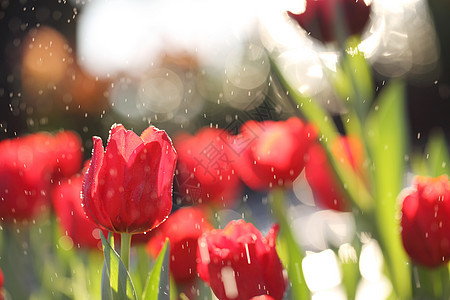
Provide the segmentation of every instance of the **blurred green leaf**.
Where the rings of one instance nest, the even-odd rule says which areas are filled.
[[[347,165],[336,159],[331,153],[331,148],[333,144],[340,136],[332,117],[317,103],[311,98],[307,98],[301,94],[299,90],[289,85],[289,84],[279,71],[276,65],[273,66],[285,88],[288,90],[290,96],[296,103],[308,121],[315,125],[319,132],[319,139],[326,151],[330,162],[338,178],[352,202],[356,205],[358,209],[365,213],[370,213],[372,209],[373,203],[372,198],[363,181],[354,171],[351,166]]]
[[[108,236],[108,241],[101,232],[101,240],[102,240],[105,263],[103,271],[102,286],[102,299],[111,299],[107,286],[105,282],[109,281],[111,289],[112,299],[137,299],[135,290],[130,276],[118,254],[111,245],[113,245],[113,239],[111,231]]]
[[[445,265],[434,268],[426,268],[428,267],[413,264],[414,280],[416,282],[415,289],[415,299],[433,299],[448,300],[450,296],[450,280],[448,267]]]
[[[291,230],[290,225],[286,217],[286,213],[284,203],[284,191],[280,189],[276,189],[272,191],[272,198],[270,202],[274,215],[280,226],[279,240],[282,245],[285,245],[285,250],[287,254],[287,261],[282,261],[288,273],[288,275],[291,285],[291,289],[292,299],[310,299],[311,296],[305,280],[302,268],[302,261],[304,257],[303,251],[296,241]]]
[[[433,177],[437,177],[444,174],[449,175],[450,173],[450,166],[449,151],[446,142],[445,137],[441,130],[434,130],[430,136],[427,146],[425,151],[428,162],[429,175]]]
[[[169,240],[167,239],[157,258],[150,273],[149,274],[142,298],[144,300],[170,300],[170,285],[169,262]]]
[[[401,243],[399,220],[399,209],[396,199],[402,188],[404,173],[405,154],[407,141],[406,120],[404,102],[404,86],[398,82],[392,82],[381,91],[378,101],[368,117],[366,124],[367,141],[372,161],[372,173],[375,201],[375,217],[378,238],[384,254],[394,289],[399,299],[411,299],[411,293],[410,270],[408,266],[408,259]]]

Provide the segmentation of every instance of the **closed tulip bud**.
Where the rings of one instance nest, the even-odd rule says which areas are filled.
[[[259,295],[268,295],[277,300],[281,300],[287,285],[287,282],[282,265],[275,248],[275,242],[278,231],[278,225],[274,226],[265,238],[251,223],[247,223],[243,220],[232,221],[222,230],[214,230],[204,234],[199,238],[198,259],[197,269],[201,278],[208,283],[216,296],[221,300],[247,300]]]
[[[83,188],[83,201],[85,210],[88,216],[101,227],[110,231],[121,233],[140,233],[148,231],[156,227],[166,219],[172,209],[172,185],[177,155],[170,139],[165,132],[154,127],[149,127],[139,136],[130,130],[126,130],[123,126],[114,124],[111,129],[105,152],[101,138],[93,137],[94,145],[92,157],[89,168],[84,177]]]
[[[234,138],[233,146],[240,154],[235,161],[235,166],[242,180],[251,188],[255,190],[266,190],[278,187],[289,187],[302,171],[304,167],[304,156],[312,140],[314,135],[312,127],[298,118],[291,118],[285,121],[265,121],[261,122],[249,121],[244,124],[241,129],[241,133]]]
[[[306,0],[306,4],[305,11],[299,14],[295,14],[288,12],[291,17],[298,22],[298,24],[315,38],[325,42],[330,42],[338,39],[336,34],[340,34],[343,39],[350,35],[361,34],[365,26],[369,19],[370,11],[370,6],[365,1],[361,0]]]
[[[220,207],[233,205],[241,187],[238,175],[232,164],[235,155],[228,144],[229,134],[223,130],[211,128],[203,128],[197,132],[195,136],[191,136],[187,134],[180,135],[175,138],[174,143],[179,156],[177,174],[177,192],[184,202],[197,204],[202,203]]]
[[[446,264],[450,259],[450,183],[446,174],[436,178],[422,177],[420,176],[416,177],[413,189],[407,191],[402,203],[402,215],[401,222],[402,230],[401,234],[404,247],[406,251],[412,260],[417,263],[429,267],[435,267]]]
[[[19,222],[29,220],[39,216],[45,209],[49,203],[50,186],[55,167],[54,153],[52,151],[52,135],[45,133],[38,133],[27,136],[11,139],[0,142],[0,150],[2,154],[0,157],[0,217],[2,221],[11,222]]]

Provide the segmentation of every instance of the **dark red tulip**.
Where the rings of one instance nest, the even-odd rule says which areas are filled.
[[[315,38],[325,42],[329,42],[334,40],[338,40],[337,34],[341,34],[343,39],[351,35],[361,34],[365,26],[369,19],[370,11],[370,5],[368,5],[362,0],[306,0],[306,4],[305,11],[300,14],[295,14],[288,12],[290,16],[298,22],[298,24]],[[338,33],[340,31],[343,33]]]
[[[127,130],[121,125],[114,124],[111,129],[107,147],[105,152],[101,138],[93,137],[94,145],[92,159],[87,172],[84,177],[83,190],[83,203],[87,215],[101,227],[114,232],[142,233],[153,229],[166,219],[172,208],[172,184],[177,155],[170,139],[165,132],[149,126],[139,137],[132,130]]]
[[[179,156],[177,171],[177,191],[182,198],[191,203],[203,203],[212,204],[218,206],[225,206],[233,204],[240,190],[240,183],[239,178],[233,167],[232,163],[235,154],[228,144],[229,136],[227,132],[223,130],[211,128],[202,128],[194,137],[187,134],[180,135],[176,137],[174,143]]]
[[[440,265],[445,265],[450,259],[450,183],[446,174],[436,178],[432,178],[419,176],[415,178],[414,187],[406,195],[403,200],[402,207],[402,216],[401,220],[402,232],[401,232],[403,244],[406,251],[414,262],[429,267],[436,267]]]
[[[82,176],[76,175],[69,179],[61,180],[59,184],[55,186],[52,192],[52,200],[54,209],[63,234],[71,238],[75,246],[82,248],[90,248],[101,249],[100,231],[99,226],[87,217],[82,206],[81,192],[82,190]]]
[[[243,220],[232,221],[222,230],[214,230],[204,234],[199,238],[198,259],[197,269],[201,279],[208,283],[216,296],[221,300],[247,300],[259,295],[268,295],[277,300],[282,299],[287,283],[282,265],[275,249],[275,242],[278,231],[278,226],[274,226],[265,238],[251,223],[247,223]]]
[[[152,237],[147,245],[147,250],[153,258],[157,257],[164,244],[166,238],[170,239],[170,268],[171,274],[177,282],[187,282],[197,277],[196,262],[198,242],[197,241],[202,234],[213,229],[212,225],[208,222],[204,213],[200,208],[186,207],[178,210],[169,216],[167,220],[151,233]]]
[[[63,177],[67,178],[72,176],[79,172],[81,167],[82,159],[82,143],[80,137],[75,133],[71,131],[63,131],[57,134],[56,134],[53,140],[56,160],[57,174]]]
[[[315,143],[309,148],[306,161],[305,170],[305,176],[313,192],[316,203],[322,208],[331,209],[339,211],[348,211],[350,208],[350,203],[343,189],[342,185],[334,173],[330,162],[324,149],[319,143]],[[352,137],[340,137],[332,147],[332,155],[339,161],[351,165],[353,169],[357,172],[358,176],[362,176],[362,168],[364,156],[364,151],[362,143],[358,138]]]
[[[293,117],[285,121],[265,121],[261,122],[249,121],[242,126],[240,135],[236,136],[233,142],[233,146],[240,154],[235,161],[235,166],[242,180],[251,188],[255,190],[264,190],[280,186],[290,186],[304,168],[304,156],[312,140],[313,131],[311,127],[298,118]]]
[[[37,133],[28,136],[11,139],[0,142],[0,151],[2,154],[0,157],[0,219],[8,222],[29,220],[39,215],[45,208],[49,202],[48,199],[50,190],[51,179],[55,169],[55,164],[54,155],[52,151],[52,136],[46,133]]]

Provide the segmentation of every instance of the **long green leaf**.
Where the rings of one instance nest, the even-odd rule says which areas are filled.
[[[169,240],[167,239],[155,262],[147,280],[142,299],[145,300],[170,300],[170,285],[169,262],[169,257],[170,253],[169,248]]]
[[[292,299],[310,299],[311,296],[305,280],[302,268],[302,261],[304,257],[303,251],[296,241],[294,237],[288,221],[286,218],[286,213],[284,205],[284,191],[277,189],[272,192],[272,198],[270,202],[274,215],[280,226],[280,232],[279,237],[281,245],[286,247],[284,250],[288,257],[283,263],[287,270],[290,283],[291,283],[291,289]]]
[[[334,171],[335,171],[338,178],[349,197],[358,208],[360,210],[364,213],[371,213],[373,204],[372,198],[362,179],[357,175],[351,167],[336,159],[331,153],[331,149],[333,144],[339,136],[338,131],[331,117],[314,99],[308,98],[301,94],[299,90],[290,85],[290,84],[279,70],[276,64],[273,64],[274,68],[284,87],[288,90],[290,97],[294,100],[305,117],[318,128],[320,140],[326,151]]]
[[[397,202],[397,197],[401,190],[403,183],[406,145],[407,141],[406,122],[404,102],[404,88],[402,84],[397,82],[391,82],[380,94],[376,105],[369,115],[366,125],[367,141],[372,161],[372,176],[375,198],[375,217],[379,241],[384,253],[394,289],[399,299],[411,299],[411,293],[410,270],[407,257],[401,242],[399,220],[398,221],[399,209]]]
[[[136,293],[130,276],[119,256],[117,252],[112,247],[113,242],[112,233],[110,232],[108,236],[108,241],[101,232],[101,237],[105,262],[103,275],[106,273],[107,278],[102,278],[102,286],[105,287],[105,281],[107,282],[108,277],[112,293],[112,299],[133,299],[137,300]],[[109,292],[106,287],[104,290],[102,287],[102,298],[104,295],[107,300],[109,296]]]
[[[449,151],[446,144],[445,137],[441,130],[435,130],[431,135],[428,142],[426,149],[426,158],[428,159],[428,163],[429,175],[435,177],[445,174],[450,176],[450,166]]]

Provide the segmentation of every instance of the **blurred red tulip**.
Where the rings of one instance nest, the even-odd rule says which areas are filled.
[[[55,135],[54,140],[54,148],[56,152],[56,158],[57,174],[63,177],[67,178],[79,172],[81,167],[82,159],[82,143],[80,138],[75,132],[69,131],[64,131]]]
[[[243,220],[232,221],[222,230],[214,230],[204,234],[199,238],[198,261],[197,269],[201,279],[208,283],[217,297],[222,300],[247,300],[255,296],[264,295],[269,295],[274,299],[278,300],[282,299],[287,283],[282,265],[275,248],[275,242],[279,227],[275,225],[265,238],[251,223],[247,223]]]
[[[157,257],[165,242],[166,237],[170,239],[170,268],[171,274],[177,282],[186,282],[197,277],[196,264],[197,250],[198,244],[197,240],[203,233],[213,229],[212,225],[208,222],[203,211],[198,208],[186,207],[178,210],[171,214],[168,219],[151,233],[152,237],[147,245],[147,250],[153,258]]]
[[[404,247],[406,251],[414,262],[429,267],[435,267],[441,265],[445,265],[450,259],[450,183],[447,175],[443,175],[436,178],[432,178],[419,176],[415,178],[414,187],[403,199],[401,224],[402,228],[402,239]]]
[[[305,176],[313,192],[316,202],[320,207],[340,211],[348,211],[350,208],[350,203],[345,193],[341,184],[333,171],[324,148],[318,143],[316,143],[309,148],[305,168]],[[337,160],[345,164],[350,164],[358,174],[358,176],[362,176],[362,168],[364,157],[364,151],[362,143],[359,138],[353,137],[340,137],[332,147],[332,153]]]
[[[100,137],[93,137],[94,147],[91,162],[87,172],[84,177],[83,190],[83,203],[87,215],[101,227],[114,232],[142,233],[153,229],[166,219],[172,209],[172,185],[177,155],[170,139],[164,131],[151,127],[147,128],[140,137],[130,130],[126,130],[122,125],[113,124],[105,151]]]
[[[82,206],[81,192],[82,188],[82,178],[79,174],[69,179],[62,180],[59,185],[55,186],[52,192],[52,200],[54,209],[62,230],[64,234],[70,237],[76,246],[81,247],[101,249],[100,230],[97,225],[87,217]]]
[[[55,160],[52,150],[52,136],[46,133],[38,133],[27,136],[0,142],[0,150],[1,154],[0,159],[0,219],[9,222],[29,220],[36,217],[44,210],[49,202],[48,199],[52,175],[55,169]]]
[[[177,191],[186,202],[195,203],[205,203],[220,206],[232,205],[240,191],[240,183],[239,178],[232,165],[233,156],[234,154],[228,144],[229,136],[227,132],[219,129],[209,128],[202,128],[194,137],[187,134],[180,135],[176,137],[174,143],[179,156],[177,171]]]
[[[365,26],[369,19],[370,11],[370,5],[368,5],[362,0],[306,0],[305,12],[299,14],[287,13],[298,22],[298,24],[315,38],[325,42],[330,42],[334,40],[338,40],[337,35],[340,34],[342,39],[346,39],[349,35],[361,34]]]
[[[259,123],[255,121],[249,121],[244,124],[241,129],[241,133],[235,137],[232,145],[236,151],[240,153],[234,164],[242,180],[251,188],[255,190],[263,190],[279,186],[290,186],[304,168],[304,156],[313,138],[313,131],[311,126],[306,124],[298,118],[293,117],[285,121],[264,121]]]

